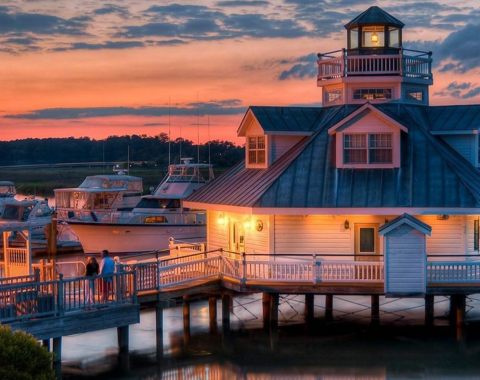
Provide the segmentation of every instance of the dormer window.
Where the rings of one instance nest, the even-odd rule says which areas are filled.
[[[266,151],[265,136],[248,136],[248,161],[249,165],[264,165],[266,162]]]
[[[344,133],[344,164],[392,164],[392,154],[393,150],[392,145],[392,133],[378,133],[352,134]]]

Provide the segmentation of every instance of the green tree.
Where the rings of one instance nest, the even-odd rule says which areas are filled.
[[[0,326],[0,379],[5,380],[54,380],[56,379],[52,364],[53,356],[45,348],[40,346],[34,337],[24,332],[20,331],[12,332],[9,326]]]

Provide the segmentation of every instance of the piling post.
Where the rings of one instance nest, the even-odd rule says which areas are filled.
[[[215,297],[210,297],[209,300],[209,317],[210,333],[212,334],[216,334],[217,332],[217,301]]]
[[[279,294],[277,293],[271,293],[270,296],[270,327],[273,328],[277,328],[278,326],[278,318],[279,298]]]
[[[125,326],[117,327],[117,338],[119,350],[121,352],[128,352],[129,346],[129,325]]]
[[[306,323],[308,324],[312,322],[314,318],[314,294],[306,294],[305,297],[305,308],[304,312],[305,318]]]
[[[380,310],[379,295],[371,295],[371,318],[372,324],[377,325],[380,323]]]
[[[42,340],[42,346],[45,347],[50,353],[50,339],[44,339],[46,340]]]
[[[62,337],[55,337],[57,338],[53,338],[53,351],[55,355],[54,356],[54,363],[60,363],[62,359]]]
[[[429,294],[425,295],[425,325],[427,326],[431,326],[433,325],[434,317],[434,295],[427,295]]]
[[[184,334],[184,343],[188,345],[189,344],[191,339],[190,320],[190,305],[191,303],[186,296],[184,296],[183,303],[183,314]]]
[[[48,257],[56,256],[57,252],[57,228],[56,213],[52,213],[52,222],[50,223],[46,226],[47,244],[47,253]]]
[[[270,319],[270,297],[269,293],[264,292],[266,293],[263,293],[262,301],[263,311],[263,326],[265,330],[269,327]]]
[[[333,319],[333,295],[331,294],[327,294],[325,297],[325,321],[327,322],[331,322]]]
[[[224,333],[228,332],[230,329],[230,300],[231,296],[228,294],[223,293],[225,294],[222,294],[222,329]]]
[[[163,304],[161,301],[157,301],[155,305],[156,330],[156,343],[157,355],[157,359],[159,359],[163,357]]]
[[[460,326],[465,324],[466,320],[466,295],[456,295],[455,297],[456,299],[456,303],[455,301],[456,307],[456,322],[457,326]]]

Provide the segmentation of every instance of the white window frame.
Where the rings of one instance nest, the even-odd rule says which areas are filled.
[[[361,132],[347,133],[349,132],[341,134],[342,142],[342,161],[344,165],[352,166],[356,166],[361,165],[367,167],[381,165],[381,166],[390,165],[394,165],[394,156],[395,152],[394,147],[394,134],[390,132]],[[390,149],[391,153],[391,162],[371,162],[371,151],[378,149]],[[347,150],[366,150],[366,162],[346,162],[345,158]],[[390,135],[390,147],[371,147],[371,141],[370,137],[373,135]],[[351,135],[360,136],[365,136],[365,147],[345,147],[346,136],[353,136]]]
[[[267,136],[263,135],[247,135],[246,157],[247,167],[256,167],[263,168],[267,166]],[[263,162],[259,162],[259,152],[264,151]],[[250,139],[255,139],[255,148],[250,148]],[[251,162],[250,158],[252,152],[255,152],[255,162]],[[259,148],[259,139],[263,139],[263,148]]]

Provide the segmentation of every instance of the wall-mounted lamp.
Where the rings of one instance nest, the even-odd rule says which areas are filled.
[[[389,221],[386,217],[384,221],[385,224],[389,223]]]
[[[218,218],[218,224],[220,225],[224,225],[225,223],[225,219],[224,214],[220,214]]]
[[[344,229],[346,229],[346,230],[350,228],[349,221],[347,220],[349,219],[345,220],[344,225]]]
[[[251,225],[250,219],[248,218],[247,217],[244,221],[244,227],[246,230],[250,229]]]
[[[437,220],[447,220],[449,219],[449,215],[437,215]]]

